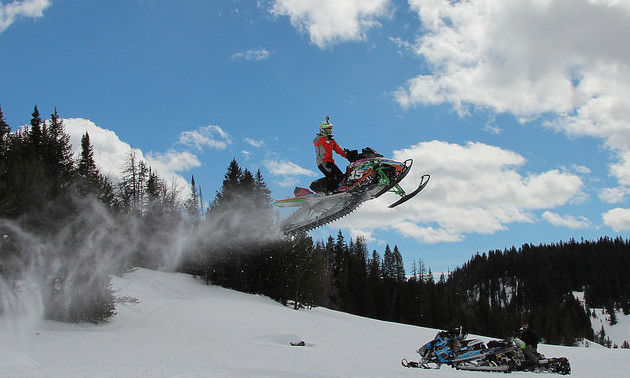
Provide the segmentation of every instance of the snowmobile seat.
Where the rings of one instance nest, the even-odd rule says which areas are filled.
[[[488,342],[487,345],[490,348],[504,348],[511,347],[512,344],[507,340],[492,340]]]
[[[486,346],[482,340],[476,339],[471,339],[467,340],[463,340],[461,341],[463,346],[470,348],[468,349],[477,350],[481,350],[486,349]]]
[[[294,195],[297,197],[305,196],[311,194],[313,194],[309,189],[301,187],[295,187],[294,191]]]

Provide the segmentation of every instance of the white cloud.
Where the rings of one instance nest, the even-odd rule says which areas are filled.
[[[599,196],[600,199],[608,203],[618,203],[622,202],[630,189],[617,187],[618,188],[605,188],[600,191]]]
[[[560,226],[569,228],[574,229],[578,229],[587,228],[591,225],[589,220],[585,217],[582,216],[576,217],[568,215],[563,216],[553,212],[547,211],[542,214],[543,219],[555,226]]]
[[[246,150],[242,150],[241,153],[245,159],[245,160],[249,160],[251,158],[252,154],[251,152]]]
[[[618,161],[615,163],[610,165],[610,169],[611,175],[617,179],[621,185],[625,186],[626,188],[630,187],[630,149],[628,150],[620,151],[618,154]],[[630,135],[627,136],[630,142]]]
[[[406,41],[398,37],[389,37],[390,41],[398,48],[398,53],[401,55],[406,54],[410,52],[413,53],[413,44],[408,41]]]
[[[281,181],[274,181],[274,183],[281,187],[289,188],[294,187],[301,185],[305,185],[298,178],[294,177],[286,176],[287,177],[283,177]]]
[[[70,136],[70,142],[73,148],[73,151],[77,157],[81,150],[81,139],[87,131],[90,138],[90,142],[94,150],[94,159],[101,173],[119,179],[122,171],[123,165],[129,154],[132,148],[128,143],[121,141],[113,131],[98,126],[90,120],[78,118],[63,119],[65,130]],[[139,149],[135,149],[136,153],[140,159],[144,160],[144,156]]]
[[[602,215],[603,222],[608,226],[610,226],[615,232],[630,231],[630,209],[624,208],[616,208],[607,212]]]
[[[232,59],[244,59],[250,61],[259,61],[268,59],[271,55],[271,52],[263,48],[256,49],[250,49],[243,52],[239,52],[231,56]]]
[[[251,138],[247,137],[246,139],[245,137],[245,142],[254,147],[259,148],[263,146],[264,144],[264,142],[259,140],[255,140]]]
[[[575,165],[572,167],[577,173],[584,174],[589,174],[592,172],[591,169],[585,166],[579,165]]]
[[[625,48],[630,30],[630,1],[574,0],[518,0],[506,1],[484,0],[457,1],[443,0],[409,0],[410,6],[422,22],[423,32],[414,42],[414,50],[429,70],[411,79],[396,91],[395,98],[404,107],[420,104],[435,104],[450,103],[461,114],[466,114],[471,106],[503,113],[510,113],[523,120],[530,120],[541,115],[550,116],[546,125],[574,136],[589,136],[603,139],[607,147],[616,152],[617,161],[610,166],[611,172],[623,186],[630,186],[630,80],[630,49]]]
[[[299,176],[303,175],[308,176],[314,176],[317,174],[311,170],[305,169],[294,163],[287,160],[283,160],[279,161],[275,160],[266,160],[262,163],[269,171],[271,175],[276,176]]]
[[[181,133],[179,139],[179,143],[184,145],[193,147],[200,151],[207,147],[213,148],[221,150],[225,149],[227,145],[232,143],[231,138],[221,127],[214,125],[210,125],[208,126],[202,127],[192,131],[186,131]]]
[[[489,122],[487,125],[486,123],[482,129],[483,130],[494,135],[499,135],[504,131],[498,126],[493,124],[489,124]]]
[[[390,0],[275,0],[271,12],[278,15],[289,17],[292,25],[300,30],[309,33],[311,42],[321,48],[341,42],[349,41],[364,40],[367,31],[372,28],[380,26],[379,18],[388,17],[389,13]]]
[[[43,17],[43,12],[53,3],[49,0],[21,0],[23,1],[16,0],[4,5],[0,2],[0,34],[5,30],[19,18],[39,18]]]
[[[65,131],[70,137],[70,142],[75,156],[79,155],[81,148],[81,139],[87,131],[94,150],[94,160],[101,172],[115,180],[120,180],[123,166],[133,148],[128,143],[121,141],[113,131],[101,127],[89,120],[78,118],[64,119]],[[196,155],[186,152],[181,152],[170,150],[164,153],[154,152],[149,152],[145,155],[140,149],[134,148],[133,150],[139,160],[144,161],[155,170],[160,177],[168,182],[175,182],[178,187],[184,187],[188,185],[188,181],[180,173],[201,165]]]
[[[350,232],[350,236],[351,240],[355,240],[360,237],[367,243],[374,243],[378,241],[374,238],[372,231],[361,230],[357,229],[351,229]]]
[[[507,229],[510,223],[532,223],[537,220],[532,211],[560,206],[582,196],[582,180],[575,174],[553,170],[536,173],[521,174],[518,169],[527,163],[522,156],[514,152],[481,143],[456,144],[440,141],[430,141],[421,143],[393,153],[393,158],[397,160],[414,159],[412,169],[401,185],[410,192],[420,181],[420,175],[427,173],[431,174],[431,180],[427,186],[417,197],[394,209],[388,209],[387,205],[398,198],[392,194],[387,194],[375,200],[365,203],[349,221],[346,217],[337,223],[344,227],[365,230],[385,229],[390,228],[405,236],[414,238],[424,243],[462,241],[468,233],[490,234]]]
[[[200,167],[201,164],[197,156],[187,151],[176,151],[171,149],[164,153],[152,152],[147,153],[146,159],[150,166],[154,168],[158,173],[163,172],[178,172],[187,171],[193,168]]]

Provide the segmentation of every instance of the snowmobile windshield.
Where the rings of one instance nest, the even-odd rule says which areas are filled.
[[[382,157],[384,156],[380,154],[370,147],[365,147],[367,148],[363,148],[360,154],[359,154],[357,158],[360,159],[371,158],[378,157]]]

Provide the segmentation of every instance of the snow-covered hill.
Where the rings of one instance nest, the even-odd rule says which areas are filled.
[[[617,320],[615,325],[610,325],[610,316],[603,308],[587,308],[583,292],[573,292],[574,296],[591,315],[590,320],[593,331],[597,338],[601,336],[602,328],[604,333],[604,340],[608,339],[611,347],[621,347],[624,342],[630,342],[630,315],[626,315],[620,310],[615,310],[615,315]],[[586,341],[582,344],[591,346],[591,342]]]
[[[125,300],[117,306],[117,315],[106,325],[71,325],[52,322],[34,322],[23,319],[0,318],[0,377],[311,377],[481,377],[486,376],[499,377],[498,373],[463,372],[446,367],[433,371],[402,368],[400,358],[416,359],[415,349],[435,336],[436,330],[373,320],[320,308],[296,311],[261,296],[249,295],[203,284],[187,275],[140,270],[113,279],[116,295]],[[538,349],[547,356],[567,356],[570,360],[574,377],[626,377],[630,368],[630,350],[611,350],[593,345],[589,348],[572,348],[542,345]],[[305,341],[305,346],[290,346],[291,342]],[[535,376],[531,373],[512,373],[518,376]]]
[[[591,318],[591,323],[593,330],[596,334],[601,333],[602,328],[604,330],[605,338],[609,339],[612,346],[621,347],[624,342],[630,342],[630,315],[626,315],[620,310],[615,311],[615,315],[617,319],[616,324],[612,325],[610,323],[610,315],[606,313],[604,309],[594,308],[590,312],[596,316]]]

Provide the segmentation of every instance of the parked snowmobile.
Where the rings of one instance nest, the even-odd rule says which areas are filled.
[[[423,358],[419,361],[412,361],[402,360],[403,366],[430,369],[439,369],[443,363],[460,370],[500,372],[525,371],[540,373],[555,373],[566,375],[571,373],[571,368],[568,359],[564,357],[547,358],[540,353],[537,364],[531,364],[523,354],[524,344],[520,339],[516,338],[489,341],[486,346],[481,340],[465,340],[466,335],[461,333],[461,328],[459,333],[452,331],[442,331],[438,333],[435,339],[424,345],[417,351]]]
[[[402,365],[408,367],[419,367],[427,369],[439,369],[443,364],[452,365],[466,361],[482,359],[487,349],[486,345],[480,340],[474,339],[466,339],[467,335],[461,328],[453,330],[447,330],[438,332],[434,339],[428,342],[418,349],[417,352],[422,358],[419,362],[409,361],[403,358]]]
[[[508,366],[507,372],[514,371],[526,371],[540,373],[556,373],[566,375],[571,373],[570,363],[566,357],[559,357],[547,358],[538,352],[538,362],[534,364],[528,361],[523,352],[525,348],[525,343],[518,338],[514,337],[513,338],[500,340],[492,340],[487,343],[488,349],[497,351],[489,355],[475,366],[464,364],[458,364],[453,366],[460,370],[480,370],[484,371],[491,370],[496,366]]]
[[[409,200],[419,193],[428,183],[430,175],[426,174],[421,177],[418,187],[412,192],[407,194],[399,185],[402,179],[407,175],[411,168],[413,160],[409,158],[403,162],[387,159],[368,146],[360,153],[356,150],[346,150],[347,157],[350,162],[343,177],[336,190],[328,193],[325,189],[325,177],[315,181],[310,186],[313,191],[306,188],[296,187],[294,191],[294,197],[282,200],[275,201],[274,205],[280,207],[300,207],[282,223],[282,229],[285,234],[295,234],[319,227],[347,215],[353,211],[362,203],[368,200],[379,197],[387,192],[393,192],[401,198],[388,207],[393,208]]]

